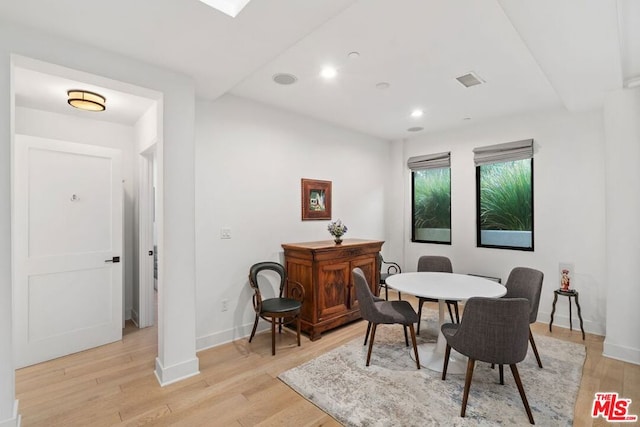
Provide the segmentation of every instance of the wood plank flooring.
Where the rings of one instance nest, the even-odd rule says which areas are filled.
[[[139,330],[128,324],[122,341],[22,369],[16,371],[16,391],[22,417],[22,426],[138,426],[142,425],[211,426],[339,426],[338,422],[304,399],[277,379],[278,374],[311,359],[352,339],[365,337],[366,323],[359,321],[324,334],[320,340],[312,342],[303,336],[301,348],[296,346],[295,334],[289,330],[278,337],[276,356],[271,356],[270,333],[258,334],[250,344],[244,339],[198,353],[201,375],[161,388],[153,373],[157,351],[157,332],[155,328]],[[601,418],[594,420],[590,416],[595,392],[618,392],[621,397],[632,399],[630,414],[640,415],[640,366],[602,357],[603,337],[587,334],[586,341],[582,341],[580,332],[557,327],[549,334],[547,323],[533,324],[534,333],[585,344],[588,352],[574,414],[575,426],[614,426]]]

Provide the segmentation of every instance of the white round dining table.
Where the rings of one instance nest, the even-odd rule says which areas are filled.
[[[437,299],[439,303],[439,316],[438,337],[436,343],[423,343],[418,346],[418,352],[421,366],[442,373],[446,346],[446,340],[442,334],[440,326],[444,323],[445,301],[450,300],[463,301],[473,297],[503,297],[506,293],[506,287],[494,281],[476,276],[453,273],[429,272],[410,272],[391,275],[386,278],[386,285],[400,292],[414,295],[418,297]],[[447,372],[453,374],[464,374],[466,370],[466,364],[467,358],[452,350]]]

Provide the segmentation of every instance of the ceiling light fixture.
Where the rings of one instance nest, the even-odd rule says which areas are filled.
[[[337,75],[337,70],[335,67],[331,66],[326,66],[324,67],[323,67],[320,74],[323,78],[327,79],[331,79],[336,77]]]
[[[386,82],[380,82],[376,84],[376,88],[382,90],[388,89],[390,87],[390,83]]]
[[[422,117],[424,113],[423,110],[419,109],[416,109],[411,112],[411,117],[416,118]]]
[[[79,109],[89,111],[104,111],[106,108],[105,104],[106,98],[99,94],[84,90],[74,89],[68,91],[68,104]]]
[[[418,132],[424,130],[424,128],[422,127],[410,127],[412,128],[408,128],[407,131],[412,132]]]
[[[251,0],[199,0],[202,2],[222,12],[231,17],[235,18],[249,2]]]

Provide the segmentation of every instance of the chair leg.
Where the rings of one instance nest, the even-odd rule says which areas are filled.
[[[402,296],[400,291],[398,291],[398,299],[401,300],[402,300]]]
[[[259,316],[256,312],[256,316],[253,327],[252,332],[249,339],[249,343],[251,343],[252,339],[254,336],[257,328],[259,317]]]
[[[451,350],[451,346],[447,343],[446,347],[444,359],[443,369],[442,376],[442,380],[446,380],[446,374],[447,372],[450,355]]]
[[[282,327],[284,318],[279,318],[278,321],[278,331],[281,335],[282,331]]]
[[[516,364],[511,364],[510,367],[517,386],[526,411],[531,424],[535,424],[530,407],[529,406],[523,386],[517,369]]]
[[[449,313],[451,321],[451,323],[454,323],[454,319],[451,307],[452,302],[447,302],[447,306]]]
[[[385,283],[384,288],[385,286],[385,300],[389,301],[388,300],[388,287]]]
[[[297,345],[300,346],[301,346],[301,316],[299,312],[297,316],[296,315],[297,325]]]
[[[417,332],[418,336],[420,333],[420,326],[421,322],[422,310],[424,301],[425,300],[419,299],[418,304],[418,315]]]
[[[456,319],[456,323],[460,323],[459,313],[459,309],[458,302],[454,302],[455,315]]]
[[[409,327],[411,335],[414,352],[416,361],[417,369],[421,369],[419,358],[419,355],[417,346],[416,335],[415,330],[413,324],[409,324]],[[405,327],[405,333],[406,331],[406,325]]]
[[[405,344],[407,348],[409,345],[407,330],[407,326],[405,325],[403,325],[405,340]]]
[[[461,412],[461,417],[465,417],[467,403],[468,399],[469,391],[474,369],[475,363],[474,359],[469,358],[468,361],[466,375],[465,380],[465,384],[463,398]]]
[[[276,318],[272,318],[271,324],[272,340],[272,355],[275,355],[275,343],[276,337],[275,339],[276,327],[276,323],[278,323]]]
[[[537,350],[537,349],[531,329],[529,329],[529,340],[533,350],[535,356],[539,367],[543,368],[539,354]]]
[[[371,334],[369,343],[369,347],[367,357],[366,366],[369,366],[372,352],[372,349],[374,341],[377,324],[375,323],[374,322],[371,330]]]
[[[504,385],[504,369],[502,364],[500,364],[499,367],[499,383],[502,385]]]
[[[366,333],[363,346],[364,345],[365,347],[367,344],[368,339],[371,329],[372,322],[368,322],[367,330]]]

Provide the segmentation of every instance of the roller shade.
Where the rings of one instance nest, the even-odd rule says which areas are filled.
[[[506,162],[531,158],[533,157],[533,139],[528,139],[519,141],[511,142],[476,148],[473,150],[474,154],[474,161],[476,166],[480,166],[495,163]]]
[[[407,164],[409,168],[413,171],[428,169],[445,168],[450,166],[450,152],[444,152],[442,153],[433,154],[411,157],[409,158]]]

